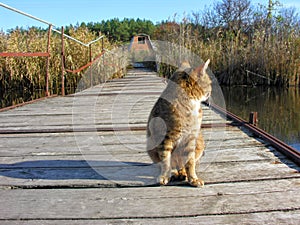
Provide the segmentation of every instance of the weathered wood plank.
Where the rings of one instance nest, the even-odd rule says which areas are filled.
[[[299,186],[299,179],[290,179],[288,180],[262,181],[228,184],[208,185],[201,189],[184,187],[149,187],[146,192],[143,188],[114,189],[110,188],[103,189],[99,188],[93,189],[62,189],[0,190],[1,199],[0,200],[1,219],[81,219],[86,218],[117,219],[154,218],[190,216],[189,217],[215,215],[240,214],[248,214],[264,212],[297,211],[298,216],[300,195]]]
[[[27,219],[26,222],[27,225],[40,225],[41,223],[45,225],[69,224],[80,225],[109,224],[113,225],[118,224],[130,224],[135,225],[139,224],[151,225],[155,224],[160,225],[171,224],[178,225],[187,224],[191,225],[224,224],[230,225],[243,224],[281,224],[298,225],[300,222],[300,210],[292,210],[294,211],[280,212],[282,211],[271,212],[267,212],[247,213],[235,215],[215,215],[207,216],[205,215],[201,216],[171,217],[163,218],[165,217],[155,218],[144,218],[122,219],[105,219],[97,218],[89,219],[85,218],[71,219],[44,219],[40,220],[32,219],[31,220]],[[1,224],[6,225],[19,225],[21,220],[15,219],[9,220],[1,221]]]
[[[89,111],[89,110],[77,113],[71,109],[66,112],[53,112],[53,114],[49,114],[49,112],[44,114],[0,114],[0,132],[8,129],[13,130],[13,129],[17,130],[21,128],[34,129],[40,129],[64,127],[70,127],[68,128],[76,127],[81,124],[86,126],[91,125],[98,126],[102,124],[138,124],[136,123],[142,124],[146,126],[148,116],[152,107],[152,106],[144,108],[145,101],[139,104],[135,103],[127,107],[123,105],[118,106],[119,108],[113,108],[110,103],[110,108],[106,109],[102,107],[95,111]],[[205,120],[204,124],[209,123],[226,123],[226,120],[216,114],[211,112],[212,111],[206,110],[208,111],[205,115]],[[121,114],[119,109],[121,107],[122,109]],[[76,110],[78,106],[73,108]],[[114,119],[118,118],[118,120]]]
[[[13,156],[18,155],[22,156],[29,155],[53,155],[55,154],[60,155],[79,154],[77,153],[86,154],[102,154],[101,148],[105,146],[105,151],[119,153],[126,152],[134,154],[137,152],[144,152],[146,151],[145,147],[146,139],[144,131],[135,131],[131,134],[127,132],[122,131],[118,132],[109,132],[87,133],[76,133],[76,140],[73,133],[69,133],[21,134],[14,134],[0,135],[0,156]],[[259,142],[252,139],[247,139],[235,132],[232,132],[232,138],[228,134],[222,137],[223,131],[220,133],[221,138],[219,138],[218,132],[209,131],[208,133],[204,132],[204,137],[208,137],[206,141],[206,153],[212,152],[217,153],[227,149],[246,149],[250,147],[264,147]],[[84,145],[88,141],[87,146]]]
[[[113,145],[107,146],[106,151],[97,151],[97,149],[83,152],[72,152],[71,150],[62,152],[41,152],[43,151],[35,152],[31,152],[30,154],[26,154],[20,155],[21,154],[9,155],[10,154],[0,156],[0,168],[8,167],[13,167],[14,164],[19,162],[34,161],[43,161],[56,159],[69,161],[76,160],[85,160],[85,155],[91,158],[94,157],[100,159],[102,155],[113,155],[120,160],[136,162],[146,162],[148,163],[150,159],[144,150],[144,144],[130,144],[129,146],[117,145]],[[280,158],[279,158],[269,151],[266,150],[265,147],[259,146],[245,146],[245,148],[241,149],[230,148],[211,151],[214,149],[204,151],[206,155],[202,157],[202,162],[212,162],[216,163],[225,162],[245,162],[245,158],[249,161],[260,161],[279,162]],[[28,167],[32,166],[33,168],[37,164],[27,164]]]
[[[151,162],[146,156],[137,157],[138,161],[131,161],[132,159],[128,158],[128,161],[123,161],[114,156],[107,156],[105,161],[102,155],[99,160],[97,156],[92,155],[84,158],[88,161],[82,160],[42,160],[18,162],[14,164],[1,164],[0,173],[0,185],[15,186],[20,186],[24,185],[29,186],[55,186],[59,185],[70,186],[88,186],[92,185],[99,186],[111,186],[111,184],[118,184],[124,186],[146,186],[156,184],[156,177],[158,176],[159,170],[157,166],[150,164]],[[198,169],[198,175],[204,179],[206,183],[222,183],[261,180],[267,180],[300,177],[299,168],[292,165],[288,165],[280,163],[275,163],[267,161],[248,161],[246,162],[224,162],[220,163],[210,162],[203,162]],[[148,161],[141,162],[141,158]]]

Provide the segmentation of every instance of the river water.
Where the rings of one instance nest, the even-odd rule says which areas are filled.
[[[259,127],[281,140],[300,151],[300,88],[292,87],[293,88],[255,87],[236,86],[234,87],[222,87],[222,89],[226,105],[226,109],[231,112],[247,121],[249,120],[249,115],[251,111],[258,112],[258,127]]]

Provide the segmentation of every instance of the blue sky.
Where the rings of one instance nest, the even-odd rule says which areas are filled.
[[[78,22],[95,22],[115,18],[134,18],[149,19],[155,23],[172,18],[176,12],[179,17],[185,14],[189,14],[193,11],[199,11],[203,9],[205,5],[212,5],[215,0],[139,0],[84,0],[77,1],[71,0],[2,0],[1,3],[8,5],[47,21],[59,27],[71,24],[75,25]],[[14,28],[17,26],[26,28],[32,26],[44,26],[44,25],[31,19],[25,17],[12,12],[0,6],[0,30],[6,31],[7,29]],[[293,6],[299,9],[300,7],[300,0],[281,0],[280,2],[287,6]],[[253,3],[259,3],[267,4],[268,0],[252,0]]]

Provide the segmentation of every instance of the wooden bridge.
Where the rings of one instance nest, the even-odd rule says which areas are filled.
[[[97,86],[72,96],[50,98],[0,113],[0,224],[115,224],[119,223],[148,224],[300,224],[300,168],[270,144],[265,142],[251,132],[228,120],[212,110],[204,106],[203,133],[207,144],[206,153],[199,167],[199,174],[207,184],[202,188],[193,188],[181,183],[162,187],[156,185],[155,178],[159,168],[152,164],[145,150],[145,131],[147,118],[152,107],[164,87],[163,81],[153,72],[141,70],[131,70],[125,78],[110,81],[101,86]]]

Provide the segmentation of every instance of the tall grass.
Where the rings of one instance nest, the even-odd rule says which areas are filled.
[[[179,22],[175,19],[166,22],[160,25],[155,34],[157,39],[172,42],[191,50],[198,55],[204,60],[210,58],[211,62],[210,66],[221,84],[230,85],[272,85],[281,86],[300,85],[300,22],[299,18],[293,9],[278,9],[278,13],[272,16],[273,10],[262,6],[257,9],[252,8],[248,0],[223,0],[205,11],[188,16]],[[241,11],[234,11],[238,8]],[[239,8],[239,3],[243,6]]]
[[[0,57],[0,97],[4,98],[8,93],[24,91],[25,90],[33,94],[38,90],[45,90],[46,61],[46,57]],[[46,52],[47,48],[47,41],[48,31],[35,28],[29,28],[28,30],[20,29],[11,30],[8,34],[4,33],[0,33],[0,52]],[[49,85],[50,94],[59,94],[61,91],[61,37],[59,34],[52,32],[50,44],[50,48]],[[66,38],[65,39],[65,68],[72,70],[77,69],[88,63],[90,59],[89,52],[89,48]],[[83,27],[71,27],[68,32],[71,36],[85,43],[95,40],[99,34],[94,33]],[[86,70],[75,74],[71,73],[65,73],[65,86],[68,93],[75,89],[78,82],[82,77]],[[103,46],[101,41],[92,44],[92,59],[102,51],[102,47],[106,49],[111,49],[116,47],[104,37]],[[98,72],[94,68],[93,73]],[[113,58],[109,60],[115,60]]]

